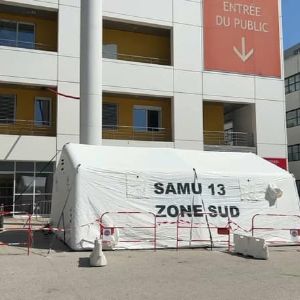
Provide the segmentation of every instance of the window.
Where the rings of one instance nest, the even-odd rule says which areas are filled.
[[[291,76],[285,79],[285,93],[287,94],[300,90],[300,73],[298,73],[296,74]]]
[[[161,108],[159,107],[152,107],[138,106],[134,106],[133,119],[134,130],[137,131],[158,131],[161,125]]]
[[[295,127],[296,126],[300,125],[300,107],[299,109],[288,111],[286,114],[287,124],[287,128]]]
[[[33,49],[35,44],[34,27],[34,25],[30,24],[18,23],[18,44],[17,46],[22,48],[26,48]]]
[[[35,31],[34,24],[17,22],[16,21],[0,20],[0,45],[8,46],[12,46],[33,49],[35,46]]]
[[[36,127],[37,126],[51,126],[51,99],[47,98],[41,98],[39,97],[35,99],[35,119],[34,119]]]
[[[16,27],[17,29],[17,24],[16,22],[6,21],[0,20],[0,45],[9,46],[17,46],[16,42],[17,40],[17,32]]]
[[[11,211],[22,213],[26,212],[41,215],[49,216],[51,209],[52,190],[53,182],[53,173],[55,169],[55,162],[47,162],[45,161],[41,162],[19,161],[0,161],[0,203],[3,202],[7,207]]]
[[[300,144],[298,144],[294,145],[288,146],[288,160],[291,161],[299,161],[300,159]]]
[[[15,121],[15,111],[16,99],[15,95],[0,95],[0,124],[7,124],[14,123]]]
[[[102,114],[103,118],[102,123],[103,123],[102,126],[104,129],[115,129],[118,124],[118,115],[117,117],[118,108],[117,104],[107,103],[103,103],[102,108]]]
[[[102,52],[103,58],[113,59],[117,59],[118,57],[118,46],[115,44],[104,44],[103,47],[103,54]]]

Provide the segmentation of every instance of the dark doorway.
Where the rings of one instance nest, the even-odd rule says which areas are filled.
[[[0,174],[0,205],[3,204],[4,206],[4,210],[12,212],[13,210],[13,201],[14,181],[14,175],[12,174]]]

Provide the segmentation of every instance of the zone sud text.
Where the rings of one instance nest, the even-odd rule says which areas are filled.
[[[232,217],[230,218],[236,218],[240,216],[240,211],[237,206],[221,205],[210,204],[206,209],[203,204],[181,205],[171,204],[173,205],[161,205],[156,205],[157,213],[158,217],[170,217],[175,218],[179,216],[198,217],[202,217],[206,214],[213,218],[219,217],[224,218]],[[154,183],[154,193],[158,195],[202,195],[202,183],[169,183],[165,185],[160,182]],[[224,184],[216,184],[212,183],[207,187],[212,197],[218,195],[218,197],[226,195],[226,188]]]

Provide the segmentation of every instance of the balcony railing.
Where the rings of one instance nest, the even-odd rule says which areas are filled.
[[[166,128],[148,127],[121,126],[103,125],[103,139],[129,140],[152,141],[158,141],[171,142],[172,138],[171,130]]]
[[[0,39],[0,46],[5,46],[18,48],[31,49],[47,51],[51,51],[52,52],[57,51],[56,47],[52,46],[54,45],[49,45],[47,44],[30,42],[13,40],[5,39]]]
[[[40,122],[32,120],[18,120],[0,119],[0,134],[17,135],[21,135],[44,136],[56,136],[56,124],[52,122],[51,123],[44,121]]]
[[[231,146],[250,147],[254,147],[254,141],[253,134],[251,133],[240,132],[222,131],[204,131],[204,143],[207,145],[218,145]]]
[[[166,59],[154,57],[150,57],[134,55],[124,54],[118,52],[112,51],[103,50],[103,58],[114,59],[129,61],[145,63],[163,65],[169,65],[171,64],[169,59]]]

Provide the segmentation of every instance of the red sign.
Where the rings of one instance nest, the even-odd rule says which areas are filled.
[[[266,160],[272,163],[285,170],[287,170],[287,159],[283,158],[263,158]]]
[[[278,0],[204,0],[204,62],[206,70],[211,70],[240,73],[245,74],[252,74],[262,76],[281,77],[280,56],[279,22],[278,5]]]

